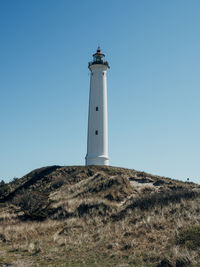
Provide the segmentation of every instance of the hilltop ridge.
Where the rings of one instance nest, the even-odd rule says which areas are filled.
[[[200,238],[200,218],[199,214],[200,200],[200,186],[193,183],[188,183],[125,168],[101,166],[50,166],[37,169],[6,185],[4,190],[0,187],[0,242],[2,250],[0,257],[0,264],[13,264],[17,260],[20,264],[28,262],[28,266],[71,266],[199,266],[200,260],[200,245],[189,235],[184,241],[180,237],[187,231],[196,231],[196,236]],[[8,252],[14,245],[13,252]],[[197,228],[190,229],[193,226]]]

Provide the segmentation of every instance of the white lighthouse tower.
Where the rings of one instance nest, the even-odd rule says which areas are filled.
[[[99,46],[96,53],[93,56],[93,61],[89,63],[88,67],[91,73],[90,76],[90,90],[89,105],[88,128],[87,150],[86,161],[86,165],[109,165],[108,150],[108,130],[107,107],[107,85],[106,74],[109,67],[108,62],[103,60],[105,56],[101,51]]]

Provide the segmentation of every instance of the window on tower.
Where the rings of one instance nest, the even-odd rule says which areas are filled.
[[[96,130],[95,133],[95,135],[98,135],[98,130]]]
[[[96,110],[97,112],[99,109],[97,105]]]

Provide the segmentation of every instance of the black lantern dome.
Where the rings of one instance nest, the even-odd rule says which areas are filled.
[[[109,67],[108,62],[106,61],[104,61],[105,56],[101,51],[100,47],[98,46],[97,50],[95,54],[93,54],[93,61],[89,62],[89,66],[96,64],[101,64],[105,65]]]

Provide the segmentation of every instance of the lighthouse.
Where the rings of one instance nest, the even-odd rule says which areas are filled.
[[[86,160],[86,165],[109,165],[108,150],[108,128],[107,105],[107,82],[106,75],[109,68],[108,62],[104,60],[105,56],[101,51],[99,46],[95,54],[93,54],[93,61],[89,62],[88,67],[90,71],[90,88],[89,105],[88,126],[87,149],[87,153],[85,158]]]

